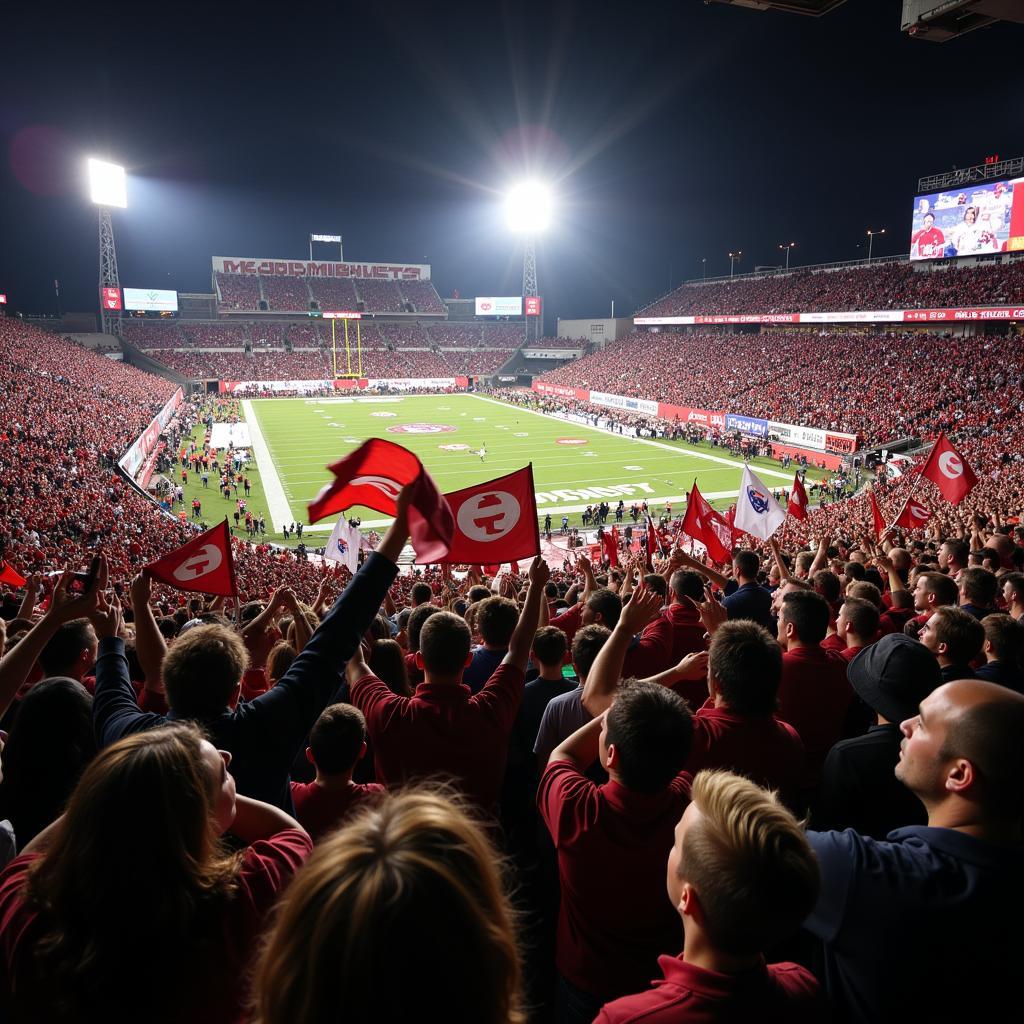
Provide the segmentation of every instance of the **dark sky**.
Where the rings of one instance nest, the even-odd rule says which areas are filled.
[[[302,257],[310,230],[344,234],[347,259],[430,263],[441,294],[517,294],[521,283],[521,249],[503,227],[501,190],[529,173],[555,182],[558,220],[538,249],[539,275],[551,334],[554,317],[630,313],[684,278],[728,272],[728,249],[744,250],[740,271],[780,260],[777,244],[795,239],[794,264],[858,258],[867,227],[888,229],[875,254],[906,252],[912,198],[919,175],[1022,153],[1024,106],[1019,68],[1024,28],[1004,24],[943,45],[907,39],[899,31],[900,0],[852,0],[831,17],[812,19],[678,0],[672,3],[410,4],[367,0],[360,5],[280,3],[276,9],[243,3],[58,6],[20,3],[4,13],[5,46],[0,63],[0,286],[16,310],[52,311],[52,278],[60,278],[64,310],[96,308],[96,214],[85,198],[84,156],[106,155],[129,167],[129,210],[114,213],[122,285],[209,291],[211,255]]]

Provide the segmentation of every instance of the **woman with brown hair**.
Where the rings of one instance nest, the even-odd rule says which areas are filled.
[[[260,1024],[321,1024],[342,1020],[347,1024],[397,1024],[419,1019],[443,1020],[448,1024],[519,1024],[526,1019],[521,1004],[521,971],[512,910],[502,887],[498,855],[485,834],[452,791],[412,787],[389,797],[381,804],[360,813],[335,834],[322,841],[289,890],[258,967],[256,986],[257,1014]]]
[[[246,999],[245,979],[252,951],[271,904],[312,848],[309,837],[294,819],[271,805],[237,795],[228,767],[230,755],[213,747],[195,725],[177,724],[129,736],[103,750],[85,770],[62,816],[38,835],[0,877],[0,958],[4,966],[0,1003],[13,1020],[49,1021],[192,1020],[229,1021],[239,1018]],[[220,839],[228,830],[244,847],[233,853]]]

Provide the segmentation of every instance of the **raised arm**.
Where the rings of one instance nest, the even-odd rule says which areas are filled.
[[[599,739],[604,718],[604,712],[573,733],[556,746],[549,757],[548,762],[569,761],[583,774],[599,757]]]
[[[720,589],[724,591],[728,582],[728,577],[688,554],[679,550],[682,557],[681,564],[696,571],[712,582]]]
[[[167,652],[165,640],[159,629],[150,605],[151,585],[149,577],[145,573],[141,573],[132,580],[129,591],[134,619],[137,655],[144,674],[146,689],[162,693],[162,664]]]
[[[776,565],[779,570],[780,576],[780,586],[793,577],[792,576],[782,557],[778,542],[774,536],[769,539],[769,545]]]
[[[830,539],[828,536],[822,536],[819,542],[818,549],[814,559],[808,571],[808,578],[812,578],[817,571],[825,567],[827,563],[827,555]]]
[[[581,699],[583,705],[591,715],[599,715],[611,705],[621,677],[625,656],[634,635],[661,614],[661,595],[642,584],[634,593],[628,604],[624,606],[616,626],[596,657],[586,681]]]
[[[529,582],[526,599],[517,624],[510,640],[508,651],[501,663],[511,665],[525,671],[538,625],[541,601],[545,599],[544,588],[551,574],[546,562],[538,555],[531,564],[528,575]]]

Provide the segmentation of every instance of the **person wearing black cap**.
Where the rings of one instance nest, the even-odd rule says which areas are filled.
[[[865,734],[834,744],[824,763],[817,798],[812,808],[813,828],[822,830],[851,828],[863,835],[882,840],[895,828],[926,824],[926,811],[918,798],[894,777],[894,769],[898,761],[902,734],[898,724],[916,714],[919,703],[943,682],[937,660],[923,644],[902,634],[890,634],[863,650],[851,661],[846,674],[853,689],[875,714],[878,720]]]

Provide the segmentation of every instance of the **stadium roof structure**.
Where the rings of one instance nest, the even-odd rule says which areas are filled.
[[[764,11],[775,10],[818,17],[829,13],[843,4],[846,0],[711,0],[714,2]]]
[[[938,42],[943,42],[956,38],[976,29],[992,25],[1001,20],[1024,23],[1024,4],[1019,0],[903,0],[903,11],[900,28],[915,38]]]

